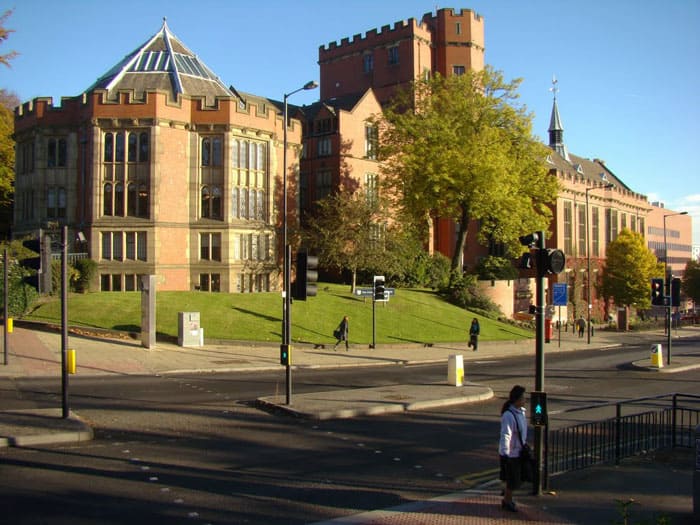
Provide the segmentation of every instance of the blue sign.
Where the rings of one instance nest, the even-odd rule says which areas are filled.
[[[566,306],[568,302],[568,288],[566,283],[553,283],[553,300],[552,304],[555,306]]]

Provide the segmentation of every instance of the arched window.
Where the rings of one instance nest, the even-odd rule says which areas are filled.
[[[202,166],[209,166],[211,161],[211,142],[209,138],[202,139],[201,163]]]
[[[115,192],[114,199],[114,216],[124,216],[124,187],[122,183],[117,183],[114,187]]]
[[[138,140],[137,133],[131,132],[128,136],[128,162],[136,162],[137,160]]]
[[[113,199],[112,184],[107,182],[104,186],[103,207],[103,215],[108,216],[113,216]]]
[[[116,133],[115,162],[124,162],[125,144],[125,138],[123,132]]]
[[[135,183],[129,183],[127,189],[127,215],[132,216],[137,216],[137,187]]]
[[[147,132],[141,132],[139,139],[139,162],[147,162],[149,159],[149,138]]]
[[[208,187],[204,186],[201,190],[201,218],[210,218],[210,192]]]
[[[114,138],[113,133],[110,132],[105,134],[104,145],[104,162],[113,162],[114,148]]]

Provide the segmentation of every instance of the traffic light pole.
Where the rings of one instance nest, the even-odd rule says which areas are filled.
[[[8,355],[9,339],[8,335],[9,323],[9,292],[8,287],[9,283],[8,272],[8,256],[7,249],[4,249],[3,259],[4,263],[3,268],[4,280],[3,297],[4,307],[3,311],[4,315],[4,324],[3,337],[4,343],[3,347],[4,351],[4,365],[8,365]]]
[[[536,307],[536,367],[535,390],[539,392],[544,392],[544,372],[545,368],[544,351],[544,337],[545,283],[545,277],[546,273],[544,261],[545,253],[545,242],[544,231],[540,231],[536,245],[537,251]],[[533,495],[541,495],[543,486],[544,438],[546,427],[538,425],[534,427],[535,432],[534,449],[536,463],[535,474],[535,479],[533,483]]]
[[[62,416],[65,420],[69,417],[70,413],[68,398],[68,377],[67,358],[68,336],[68,329],[67,286],[68,282],[67,275],[67,253],[68,249],[67,232],[67,225],[62,228],[61,250],[61,366],[62,388]]]

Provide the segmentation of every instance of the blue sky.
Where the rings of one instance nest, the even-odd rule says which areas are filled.
[[[662,203],[674,211],[688,211],[693,217],[694,244],[700,244],[700,170],[696,155],[700,148],[700,0],[585,0],[463,0],[446,4],[413,0],[268,0],[261,2],[234,0],[165,0],[102,2],[87,0],[0,0],[0,10],[16,9],[5,25],[15,31],[0,50],[20,52],[10,69],[0,68],[0,86],[16,93],[23,100],[49,95],[58,105],[62,96],[77,96],[120,59],[159,30],[165,16],[170,29],[226,83],[246,92],[277,99],[318,76],[318,46],[402,20],[419,17],[437,7],[470,8],[485,19],[486,62],[504,73],[506,79],[522,78],[521,100],[535,116],[534,132],[546,141],[552,101],[551,84],[553,74],[558,80],[558,102],[567,146],[572,153],[584,157],[602,159],[632,189]],[[319,92],[300,92],[289,100],[297,104],[311,103]]]

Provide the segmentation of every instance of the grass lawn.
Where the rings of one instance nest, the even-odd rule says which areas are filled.
[[[280,293],[232,294],[192,292],[157,292],[156,328],[158,333],[178,337],[178,312],[200,312],[201,325],[205,332],[205,338],[256,341],[277,341],[281,340],[282,300]],[[512,340],[533,337],[533,332],[484,318],[445,302],[433,291],[417,289],[398,289],[389,302],[376,304],[376,343],[429,343],[466,341],[470,320],[476,316],[481,323],[481,340]],[[356,344],[372,342],[372,301],[351,295],[349,286],[320,283],[318,295],[307,300],[292,302],[292,337],[295,342],[328,343],[336,341],[331,334],[345,314],[350,318],[350,342]],[[69,295],[68,315],[69,325],[126,331],[140,331],[141,292],[112,293],[101,292]],[[57,297],[41,305],[26,319],[60,323],[60,302]]]

